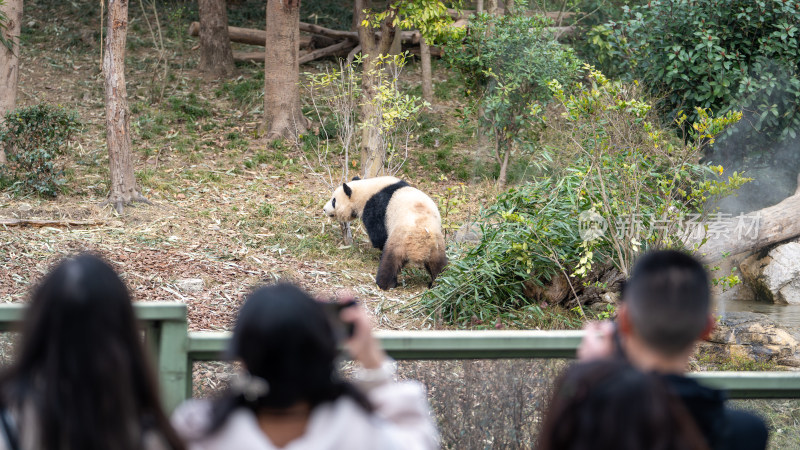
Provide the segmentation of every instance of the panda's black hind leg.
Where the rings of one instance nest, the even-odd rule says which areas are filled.
[[[434,282],[438,276],[444,269],[448,262],[446,254],[444,252],[440,252],[431,258],[431,260],[425,262],[424,265],[431,277],[431,280],[428,286],[430,288],[432,287]]]
[[[403,265],[403,261],[399,255],[388,249],[383,252],[376,276],[376,282],[380,289],[385,290],[391,289],[397,286],[397,276]]]

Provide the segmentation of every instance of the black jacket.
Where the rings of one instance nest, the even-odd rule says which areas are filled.
[[[706,387],[687,377],[676,375],[664,375],[664,378],[675,394],[681,398],[684,404],[693,417],[701,432],[705,435],[712,450],[761,450],[766,449],[768,434],[766,426],[763,420],[754,414],[744,411],[732,409],[726,405],[726,396],[724,392]]]

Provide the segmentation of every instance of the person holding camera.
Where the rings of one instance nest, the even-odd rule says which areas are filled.
[[[713,329],[715,321],[711,313],[710,287],[708,275],[700,262],[690,255],[675,250],[662,250],[648,253],[640,257],[633,268],[630,278],[623,287],[617,312],[616,322],[591,323],[578,351],[578,360],[586,361],[608,358],[625,358],[640,371],[657,373],[665,380],[672,393],[680,398],[706,439],[711,449],[758,450],[766,448],[768,432],[762,419],[750,413],[733,409],[728,406],[724,392],[703,386],[684,375],[697,342],[708,337]]]
[[[261,288],[249,295],[239,314],[233,333],[229,356],[242,364],[242,372],[232,379],[229,389],[217,400],[192,400],[180,406],[173,415],[173,425],[190,450],[241,449],[263,450],[272,449],[438,449],[438,438],[422,384],[415,382],[395,382],[395,367],[372,334],[368,316],[364,308],[357,305],[342,307],[338,317],[331,317],[330,310],[294,285],[285,283]],[[352,325],[352,337],[345,337],[349,353],[361,366],[354,374],[354,384],[340,378],[336,365],[339,353],[338,344],[347,325]]]

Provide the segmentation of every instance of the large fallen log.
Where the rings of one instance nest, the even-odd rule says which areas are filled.
[[[735,255],[755,251],[800,236],[800,184],[798,184],[798,189],[794,194],[775,205],[752,212],[744,216],[724,218],[730,223],[723,229],[718,227],[715,233],[711,233],[711,226],[714,222],[712,218],[709,224],[708,240],[696,251],[705,261],[710,263],[721,260],[725,255]],[[687,243],[691,246],[699,243],[699,238],[690,238]]]
[[[232,42],[264,46],[266,43],[266,33],[264,30],[234,27],[229,26],[229,35]],[[300,31],[325,37],[337,41],[344,39],[348,39],[354,41],[358,41],[358,34],[354,31],[348,31],[336,30],[308,23],[300,22],[299,27]],[[404,43],[408,43],[419,44],[420,34],[418,31],[401,31],[401,38]],[[300,48],[308,47],[311,42],[320,43],[317,39],[307,36],[301,36]],[[199,22],[191,22],[188,33],[192,36],[199,36]],[[328,47],[334,44],[334,41],[324,41],[323,45]],[[375,33],[380,35],[380,32]]]
[[[349,31],[335,30],[317,25],[300,22],[299,26],[301,31],[314,34],[318,34],[336,39],[350,39],[356,41],[358,40],[358,33],[355,31]],[[419,31],[401,31],[401,40],[405,43],[419,44],[420,35]],[[376,32],[376,36],[380,36],[380,32]]]
[[[266,33],[264,30],[244,28],[228,26],[230,41],[244,44],[265,46],[266,40]],[[332,45],[339,40],[320,35],[313,36],[301,35],[299,44],[300,48],[306,48],[313,47],[318,48]],[[199,22],[191,22],[189,29],[189,36],[199,36]]]

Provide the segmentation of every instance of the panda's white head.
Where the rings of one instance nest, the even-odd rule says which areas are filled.
[[[353,190],[347,183],[344,183],[333,192],[332,199],[328,201],[323,208],[323,212],[329,217],[334,218],[340,222],[348,222],[358,217],[358,213],[352,200]],[[354,177],[353,182],[361,179],[358,177]]]
[[[326,203],[323,209],[324,213],[329,217],[334,218],[340,222],[349,222],[361,216],[368,200],[388,186],[400,182],[398,178],[386,176],[363,179],[355,176],[351,182],[344,183],[335,190],[330,201]]]

